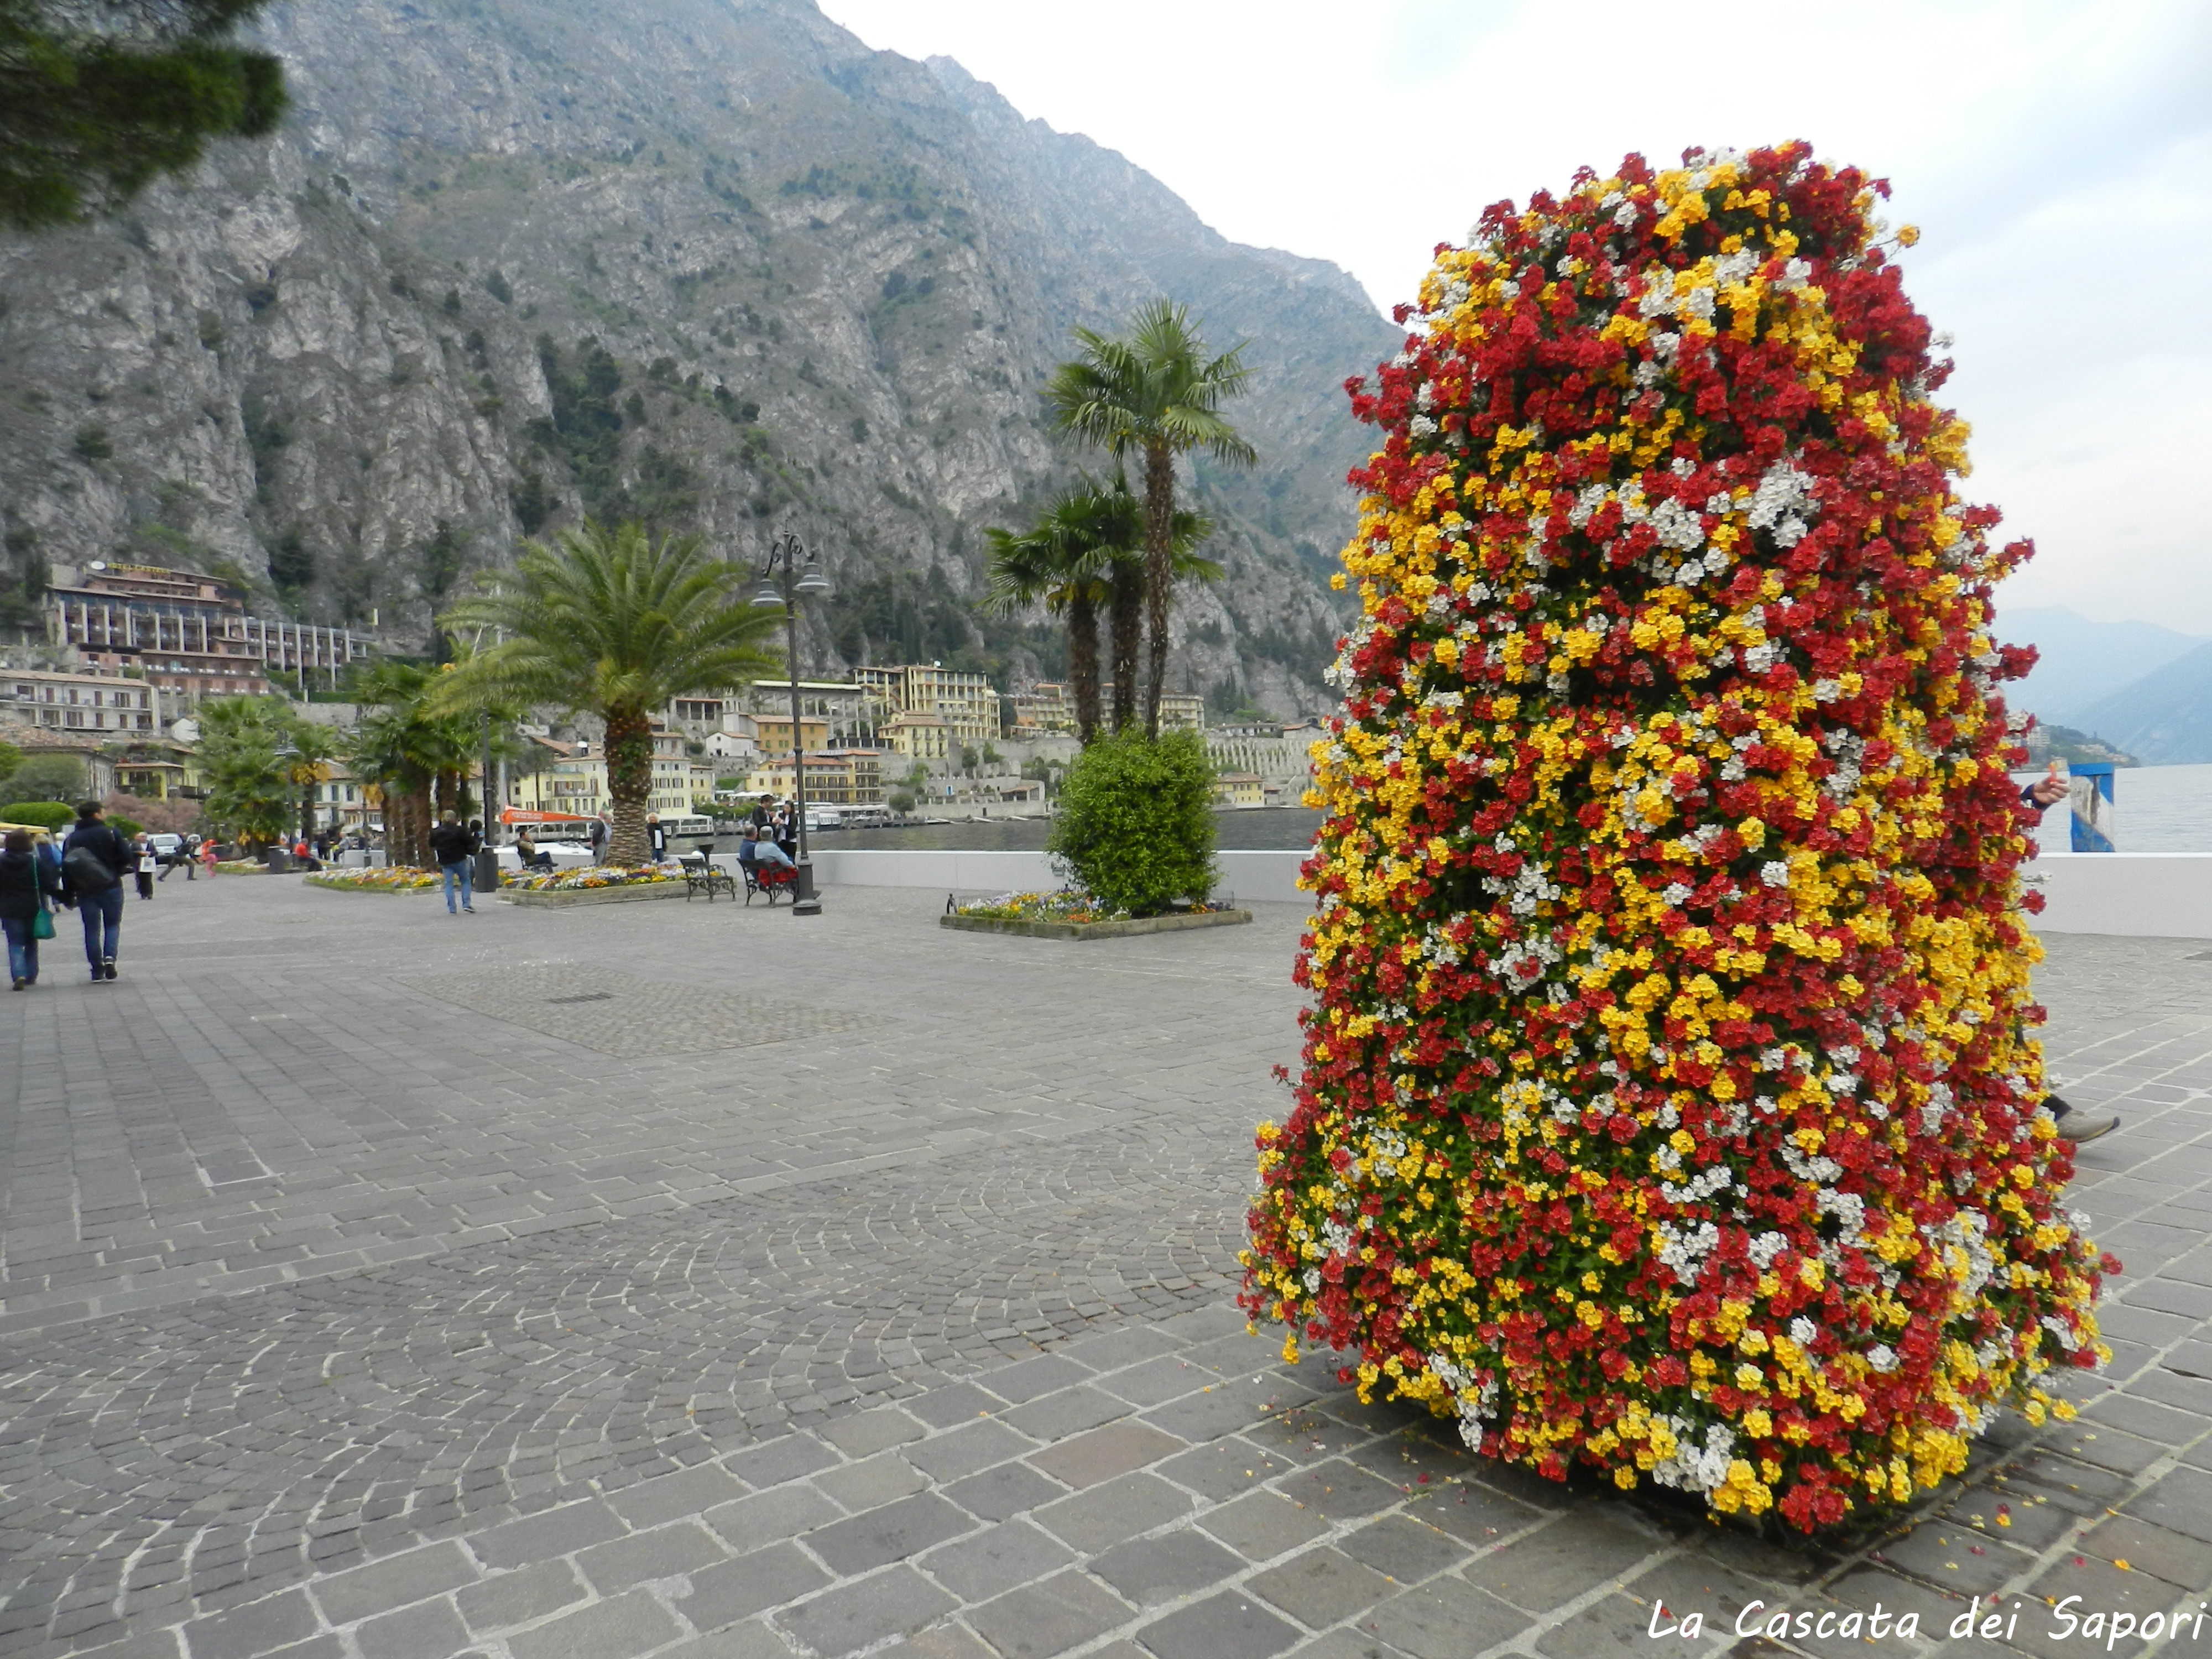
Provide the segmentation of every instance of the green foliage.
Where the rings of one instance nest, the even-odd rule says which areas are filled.
[[[313,582],[317,563],[314,551],[307,545],[301,528],[294,526],[271,544],[268,558],[268,574],[272,583],[280,592],[292,597]]]
[[[81,798],[89,785],[85,767],[77,757],[64,754],[34,754],[21,762],[8,779],[10,793],[29,800],[74,800]]]
[[[76,820],[74,806],[58,801],[41,800],[23,800],[0,807],[0,821],[14,824],[40,826],[58,834]]]
[[[21,750],[10,744],[0,740],[0,787],[3,787],[12,777],[22,763],[24,757]]]
[[[510,501],[525,535],[534,536],[551,515],[557,504],[545,483],[542,474],[534,468],[525,471],[520,482],[510,489]]]
[[[887,804],[893,811],[902,816],[911,814],[917,804],[917,798],[913,793],[902,788],[892,791],[888,797]]]
[[[551,703],[597,714],[605,724],[610,788],[617,822],[609,855],[617,862],[641,863],[645,859],[644,805],[651,781],[650,719],[677,696],[712,693],[787,670],[767,646],[782,621],[779,613],[750,605],[750,571],[712,556],[698,537],[652,538],[635,522],[611,532],[591,522],[550,544],[523,543],[514,568],[487,573],[481,592],[440,618],[444,628],[498,636],[501,641],[463,660],[437,687],[433,706],[453,713],[495,702],[508,704]]]
[[[483,279],[483,285],[487,292],[502,304],[511,304],[513,298],[512,288],[501,269],[495,267]]]
[[[1169,652],[1168,618],[1174,578],[1175,456],[1188,452],[1205,452],[1226,465],[1248,466],[1257,458],[1255,449],[1219,414],[1223,403],[1245,391],[1251,370],[1242,362],[1243,346],[1211,358],[1185,307],[1163,298],[1139,309],[1127,337],[1114,338],[1082,327],[1073,331],[1081,354],[1056,368],[1045,387],[1046,403],[1056,426],[1072,435],[1106,448],[1119,459],[1139,454],[1145,464],[1146,559],[1144,602],[1149,653],[1146,730],[1157,734]]]
[[[211,700],[201,705],[198,715],[202,731],[198,757],[209,792],[204,808],[207,819],[227,838],[257,848],[285,840],[290,821],[291,783],[283,750],[292,746],[300,724],[287,704],[273,697],[240,696]]]
[[[563,355],[549,334],[540,334],[536,344],[554,407],[550,420],[533,422],[532,430],[540,446],[566,462],[580,490],[587,514],[603,517],[603,504],[620,488],[623,418],[616,404],[623,382],[621,367],[594,336],[580,341],[572,358]]]
[[[287,103],[278,59],[229,43],[234,29],[258,12],[265,0],[112,0],[99,9],[51,0],[0,0],[0,225],[29,230],[80,220],[120,207],[162,173],[182,172],[198,161],[210,137],[261,136],[273,131]]]
[[[126,817],[111,813],[106,816],[106,821],[111,828],[127,839],[134,837],[140,833],[145,827],[136,820]]]
[[[1203,901],[1217,879],[1212,863],[1216,831],[1212,809],[1215,769],[1199,732],[1179,730],[1154,739],[1133,728],[1091,743],[1069,770],[1060,792],[1060,807],[1048,848],[1064,874],[1109,908],[1139,916],[1158,914],[1181,900]]]
[[[105,426],[94,422],[80,427],[74,434],[73,447],[75,453],[80,459],[89,461],[108,459],[113,454],[112,441]]]

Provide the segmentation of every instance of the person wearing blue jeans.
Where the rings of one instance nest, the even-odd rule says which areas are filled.
[[[449,914],[473,913],[472,896],[473,858],[479,842],[475,833],[458,821],[457,815],[448,811],[429,833],[430,849],[441,868],[443,893]],[[460,899],[457,912],[455,900],[457,890]]]
[[[62,872],[66,897],[78,908],[92,981],[115,981],[125,872],[134,867],[130,848],[120,835],[103,821],[104,808],[98,801],[87,800],[77,807],[77,822],[63,845]]]
[[[5,932],[12,990],[21,992],[29,989],[39,978],[37,922],[47,897],[59,896],[61,882],[45,860],[35,851],[32,832],[20,828],[8,831],[0,848],[0,929]]]

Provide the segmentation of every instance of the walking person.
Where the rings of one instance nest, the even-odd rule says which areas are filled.
[[[455,901],[457,890],[459,899],[459,911],[472,915],[473,855],[477,849],[477,837],[458,819],[457,814],[450,811],[442,813],[441,822],[430,830],[430,848],[441,869],[443,890],[449,914],[457,914]]]
[[[61,884],[52,866],[37,851],[31,830],[18,829],[9,831],[0,847],[0,929],[5,933],[12,991],[23,992],[35,984],[39,973],[39,939],[52,937],[53,929],[46,899],[59,896]]]
[[[121,835],[105,822],[102,804],[88,799],[77,806],[77,821],[62,848],[62,877],[65,899],[74,903],[79,914],[91,979],[94,983],[115,981],[124,900],[123,878],[133,866],[133,854]]]
[[[667,858],[668,834],[658,813],[648,813],[647,823],[651,860],[657,863],[664,860]]]
[[[148,834],[141,830],[131,840],[130,851],[137,893],[141,900],[150,900],[154,897],[153,887],[160,861]]]

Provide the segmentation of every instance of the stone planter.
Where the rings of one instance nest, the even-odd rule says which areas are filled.
[[[530,908],[562,908],[685,897],[690,888],[684,880],[633,884],[599,888],[579,888],[558,890],[501,890],[496,896],[500,902]]]
[[[1249,910],[1231,909],[1189,914],[1171,914],[1146,918],[1088,923],[1018,920],[949,915],[939,917],[940,926],[951,929],[1058,939],[1085,940],[1119,938],[1249,923],[1254,919]]]
[[[332,884],[318,881],[311,873],[303,879],[303,885],[319,890],[387,896],[406,896],[439,893],[443,890],[439,883],[420,887],[382,887]]]

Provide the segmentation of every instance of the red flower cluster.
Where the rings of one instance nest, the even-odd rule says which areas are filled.
[[[1560,1476],[1572,1461],[1701,1492],[1720,1510],[1778,1509],[1807,1528],[1942,1479],[1997,1404],[2065,1413],[2035,1382],[2053,1364],[2094,1364],[2099,1258],[2057,1200],[2072,1168],[2045,1113],[2018,869],[2026,845],[1996,683],[2028,662],[1990,637],[1990,586],[2032,550],[1987,544],[1997,514],[1956,501],[1966,428],[1929,398],[1946,374],[1869,216],[1881,186],[1795,146],[1580,177],[1567,198],[1491,209],[1468,249],[1442,248],[1405,351],[1351,392],[1385,446],[1352,480],[1369,493],[1346,562],[1364,606],[1338,664],[1347,700],[1316,772],[1328,819],[1307,878],[1318,899],[1300,975],[1316,994],[1292,1118],[1263,1129],[1244,1305],[1359,1352],[1358,1379],[1458,1415],[1470,1443]]]

